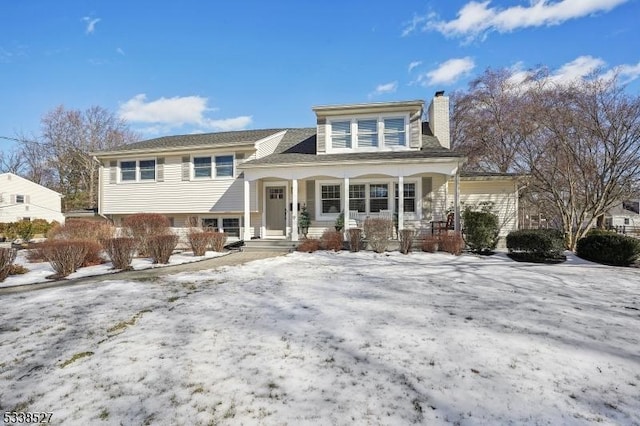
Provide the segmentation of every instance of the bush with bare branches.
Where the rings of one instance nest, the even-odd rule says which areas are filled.
[[[360,251],[362,240],[362,229],[356,228],[351,228],[348,230],[349,238],[349,247],[351,252],[356,252]]]
[[[404,229],[399,232],[400,246],[400,252],[403,254],[408,254],[411,250],[413,245],[413,241],[415,234],[415,230],[411,229]]]
[[[165,234],[163,235],[157,235],[150,237],[147,241],[149,254],[154,264],[168,264],[170,257],[178,243],[179,239],[178,235],[172,234]]]
[[[138,244],[138,251],[141,256],[149,255],[152,249],[149,245],[152,238],[165,235],[172,235],[170,227],[172,222],[164,215],[153,213],[139,213],[126,217],[123,221],[123,229],[126,235],[135,238]]]
[[[437,235],[428,235],[430,236],[425,236],[422,241],[422,251],[426,252],[433,253],[437,252],[439,248],[439,239]]]
[[[213,231],[211,237],[211,247],[214,251],[218,252],[222,252],[227,241],[228,237],[227,233],[217,231]]]
[[[10,248],[0,248],[0,282],[4,281],[9,275],[11,271],[12,266],[17,254],[17,250]]]
[[[303,240],[302,240],[300,244],[297,246],[297,251],[303,252],[312,253],[320,249],[320,241],[317,239],[312,238],[308,238]]]
[[[449,253],[455,255],[460,255],[465,246],[463,238],[459,231],[458,232],[450,233],[444,234],[440,236],[440,241],[439,245],[441,250]]]
[[[92,242],[85,240],[49,240],[35,247],[40,256],[50,263],[55,272],[52,278],[63,278],[76,271],[82,264],[86,256],[89,246]]]
[[[89,240],[97,242],[113,237],[115,233],[115,227],[107,222],[102,222],[83,219],[69,219],[63,225],[59,224],[53,226],[47,234],[48,239],[79,240]]]
[[[113,269],[128,270],[132,269],[131,265],[136,249],[136,243],[135,239],[128,237],[120,237],[116,238],[111,238],[102,240],[102,246],[107,253],[113,265]]]
[[[377,253],[382,253],[386,250],[393,227],[392,219],[378,218],[367,218],[364,222],[364,232],[367,240],[372,249]]]
[[[214,232],[208,231],[203,231],[196,228],[192,228],[187,236],[188,240],[193,252],[194,256],[204,256],[207,248],[213,244]]]
[[[338,251],[342,250],[343,246],[343,236],[342,232],[333,230],[326,230],[322,235],[320,241],[321,248],[325,250],[329,250]]]

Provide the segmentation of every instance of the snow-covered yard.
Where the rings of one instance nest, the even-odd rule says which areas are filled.
[[[297,253],[216,271],[178,274],[137,282],[118,280],[0,297],[3,321],[0,325],[0,410],[52,412],[56,424],[413,424],[640,424],[640,270],[593,265],[570,256],[566,263],[554,266],[517,263],[500,254],[487,258],[418,253],[405,256],[398,254],[316,252],[312,254]]]

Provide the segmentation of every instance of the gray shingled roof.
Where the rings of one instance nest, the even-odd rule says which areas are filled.
[[[379,160],[412,159],[425,158],[464,157],[464,154],[441,147],[438,141],[433,135],[423,134],[423,146],[421,150],[415,151],[362,152],[358,153],[316,155],[316,128],[309,128],[289,129],[276,149],[274,153],[265,157],[243,163],[241,167],[248,167],[262,165],[279,164],[326,163],[335,163],[356,161]]]
[[[202,146],[210,146],[236,144],[240,145],[255,142],[286,129],[261,129],[259,130],[253,130],[235,131],[211,133],[183,135],[167,136],[143,141],[122,146],[117,149],[117,152],[123,151],[148,150],[157,150],[183,148]]]

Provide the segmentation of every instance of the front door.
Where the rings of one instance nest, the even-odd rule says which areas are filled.
[[[266,187],[266,236],[285,236],[286,226],[286,209],[285,186],[278,186],[276,187]]]

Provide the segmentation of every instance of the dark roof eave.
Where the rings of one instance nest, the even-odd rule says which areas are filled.
[[[139,154],[161,154],[169,152],[172,153],[183,151],[216,150],[222,148],[228,148],[230,147],[243,149],[255,149],[256,141],[250,141],[248,142],[222,143],[211,145],[183,146],[179,146],[168,148],[145,148],[114,151],[101,151],[89,153],[89,155],[99,158],[117,157],[124,156],[129,156]]]
[[[424,160],[429,160],[434,163],[443,163],[452,161],[465,162],[466,156],[440,156],[438,157],[397,158],[387,159],[355,159],[328,161],[317,162],[312,159],[302,162],[298,161],[286,162],[255,162],[257,163],[249,162],[238,165],[239,169],[260,168],[283,167],[303,167],[335,165],[355,165],[370,164],[374,165],[379,164],[397,163],[412,164],[424,162]]]

